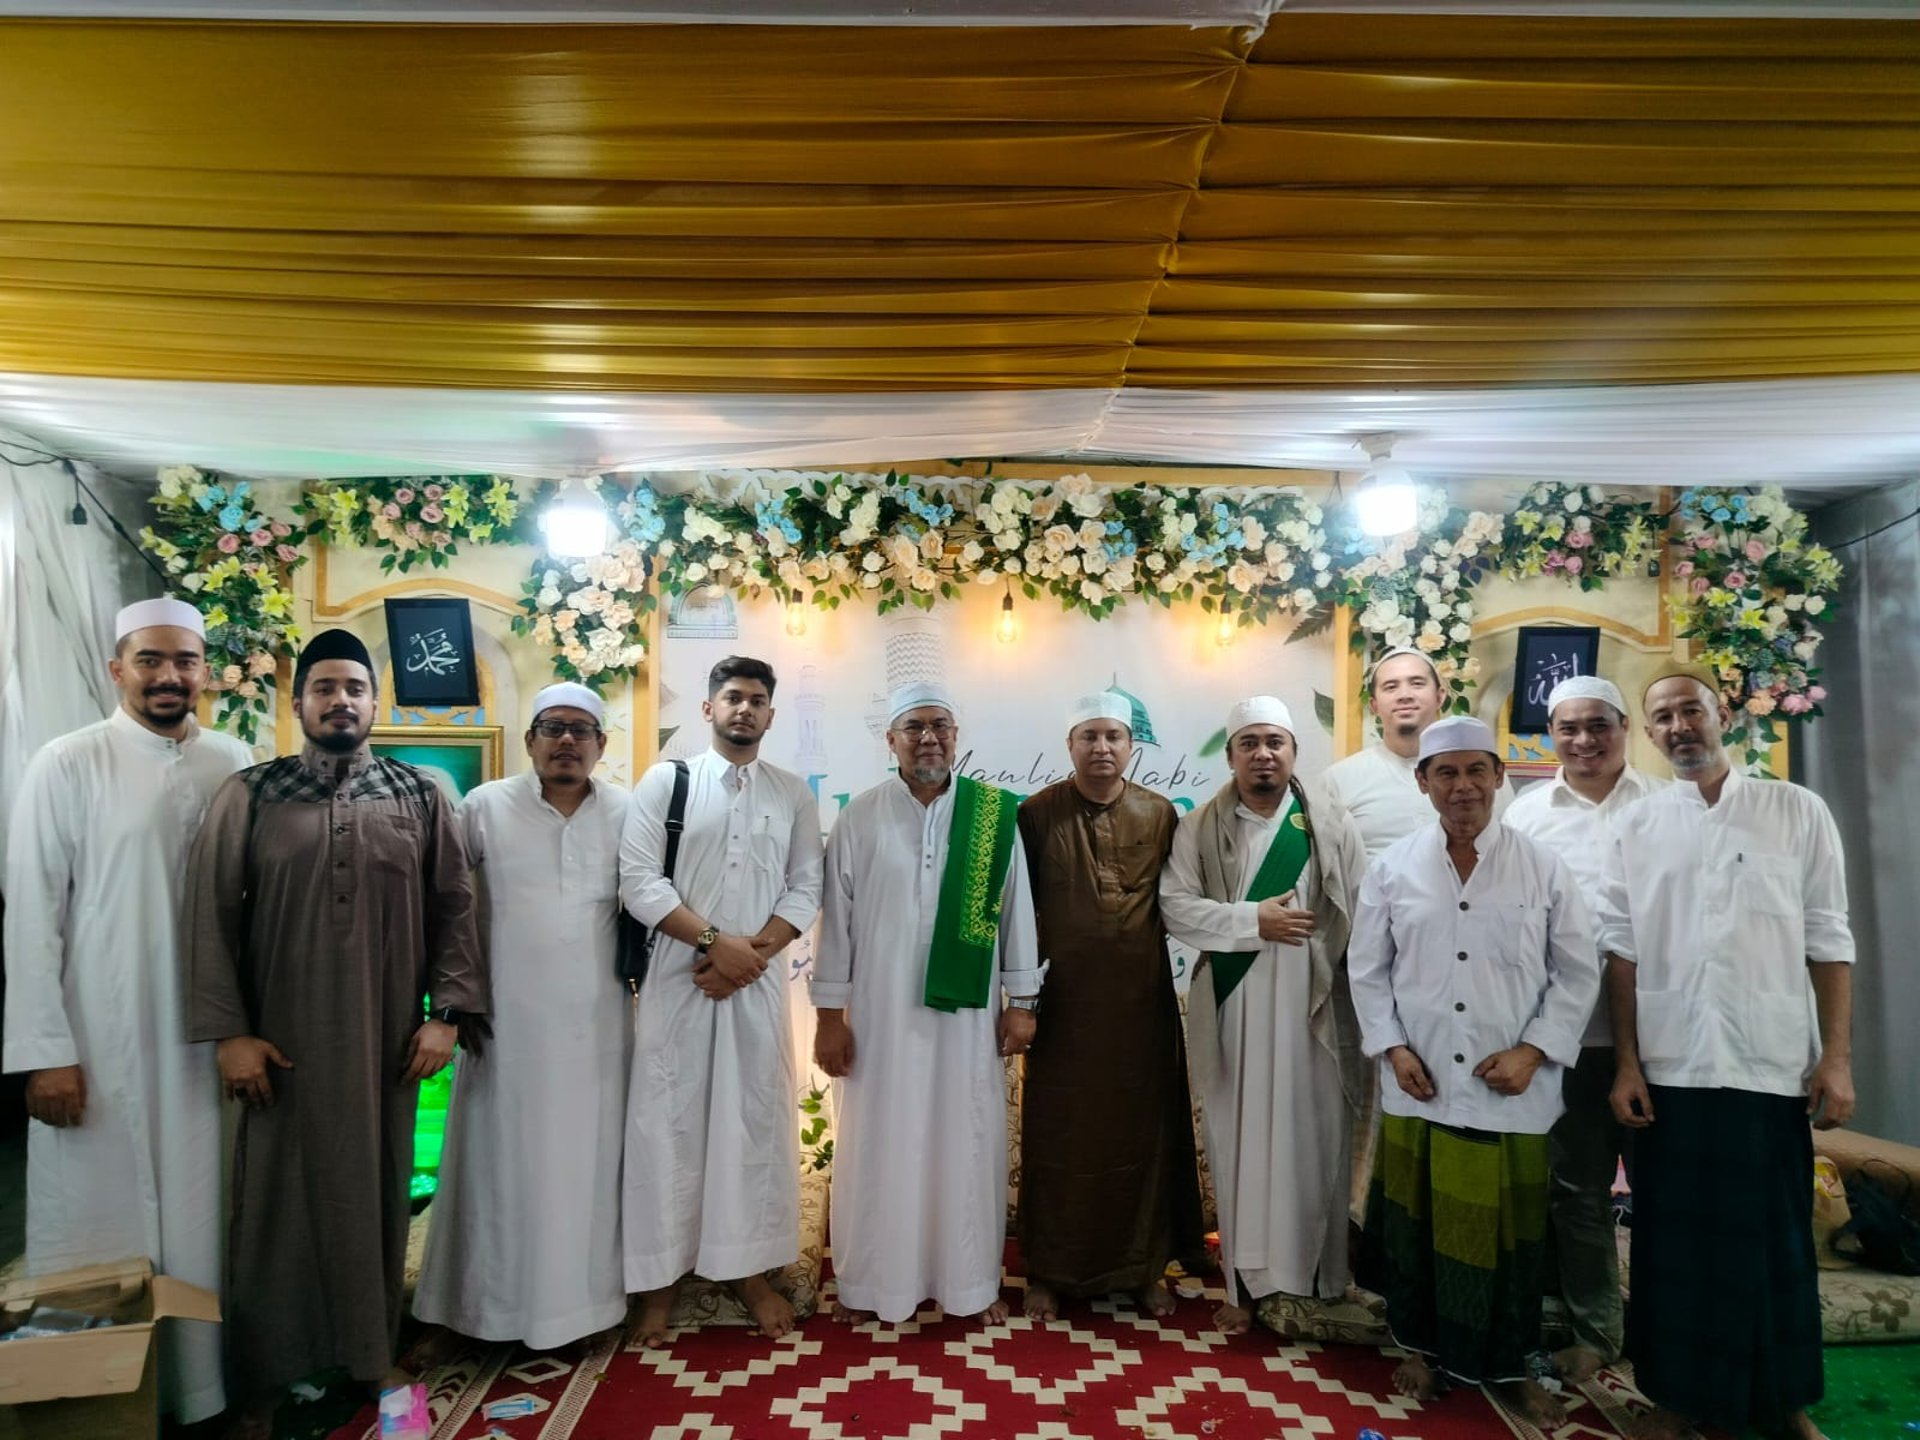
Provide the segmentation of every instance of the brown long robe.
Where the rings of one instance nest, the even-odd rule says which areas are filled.
[[[482,1014],[489,1007],[486,974],[476,932],[469,869],[452,811],[433,783],[416,768],[359,751],[344,760],[309,746],[305,752],[242,771],[217,791],[191,855],[185,911],[190,1040],[253,1035],[275,1044],[295,1068],[268,1068],[276,1103],[241,1118],[234,1159],[226,1325],[229,1393],[240,1403],[265,1397],[294,1380],[337,1366],[366,1382],[386,1376],[400,1325],[418,1084],[400,1080],[429,993],[432,1006]]]
[[[1158,885],[1177,824],[1177,812],[1167,799],[1129,782],[1120,798],[1105,806],[1084,798],[1069,779],[1033,795],[1019,807],[1019,825],[1031,876],[1042,954],[1051,963],[1034,1044],[1026,1059],[1018,1232],[1028,1273],[1070,1296],[1139,1290],[1158,1279],[1169,1259],[1197,1262],[1203,1253],[1201,1211],[1182,1027],[1159,908]]]

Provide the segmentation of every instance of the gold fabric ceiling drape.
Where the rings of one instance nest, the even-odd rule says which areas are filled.
[[[1184,28],[941,29],[0,22],[0,370],[145,378],[604,390],[783,391],[1638,383],[1920,370],[1920,24],[1295,14],[1278,13],[1263,34]]]

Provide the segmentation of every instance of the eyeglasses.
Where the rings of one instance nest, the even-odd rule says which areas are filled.
[[[908,721],[896,727],[897,732],[912,740],[916,741],[930,734],[942,740],[952,734],[956,728],[952,722],[945,720],[937,720],[932,722]]]
[[[584,741],[599,737],[602,732],[598,726],[589,722],[566,722],[555,720],[538,720],[532,726],[534,733],[553,741],[567,736],[577,741]]]

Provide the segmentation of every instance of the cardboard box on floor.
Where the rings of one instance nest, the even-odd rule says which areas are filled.
[[[220,1310],[215,1295],[172,1277],[153,1275],[145,1257],[15,1280],[0,1290],[0,1310],[19,1320],[37,1302],[115,1318],[113,1325],[57,1336],[0,1340],[0,1440],[151,1440],[159,1434],[156,1327],[162,1319],[217,1322]]]

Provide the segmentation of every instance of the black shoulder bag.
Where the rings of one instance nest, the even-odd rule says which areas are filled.
[[[623,903],[619,908],[615,962],[617,974],[636,999],[647,972],[657,931],[636,920]],[[674,876],[689,787],[689,769],[685,760],[675,760],[673,789],[665,825],[664,877],[670,882]]]

